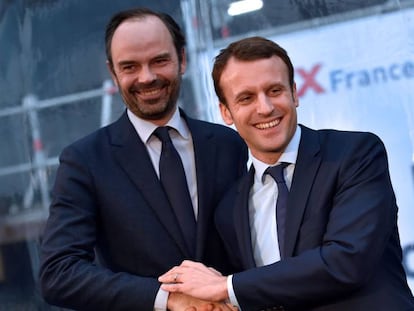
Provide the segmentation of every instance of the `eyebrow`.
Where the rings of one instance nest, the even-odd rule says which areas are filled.
[[[171,58],[171,54],[168,52],[164,52],[166,53],[162,53],[154,57],[153,59],[162,58]]]
[[[132,61],[128,60],[124,60],[126,61],[121,61],[117,63],[118,65],[119,66],[133,64],[137,62],[130,60]]]
[[[171,53],[167,52],[156,55],[155,57],[151,58],[151,60],[154,60],[162,58],[171,58]],[[132,60],[122,60],[117,63],[118,65],[119,66],[133,64],[137,63],[136,61]]]

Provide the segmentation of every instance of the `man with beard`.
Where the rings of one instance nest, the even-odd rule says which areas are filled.
[[[212,216],[219,199],[228,188],[246,170],[247,148],[236,132],[227,127],[189,118],[177,105],[182,75],[186,69],[185,40],[179,27],[170,16],[143,8],[121,11],[113,17],[106,28],[106,48],[108,68],[127,108],[120,119],[65,148],[62,153],[54,187],[50,214],[42,240],[40,279],[42,294],[49,303],[71,309],[86,310],[184,310],[186,306],[224,310],[228,307],[223,303],[210,303],[179,294],[169,294],[161,289],[157,277],[186,258],[201,261],[223,272],[227,272],[230,266],[223,255],[224,249],[212,224]],[[191,208],[190,214],[196,226],[192,235],[180,224],[181,216],[177,216],[160,179],[160,158],[164,146],[157,132],[157,127],[166,127],[183,164]],[[189,238],[194,238],[194,244],[186,243]]]

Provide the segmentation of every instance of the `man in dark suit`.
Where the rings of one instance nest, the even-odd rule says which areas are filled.
[[[49,303],[67,308],[81,310],[184,310],[184,306],[214,307],[218,310],[226,310],[226,304],[202,301],[180,294],[170,294],[160,289],[157,277],[186,258],[201,261],[221,271],[229,271],[223,245],[213,224],[213,212],[220,199],[231,184],[245,172],[247,159],[247,148],[238,134],[228,127],[189,118],[177,106],[180,84],[186,65],[184,37],[178,25],[167,15],[144,9],[133,9],[116,14],[108,24],[106,31],[106,49],[109,69],[127,108],[120,119],[65,148],[62,153],[53,192],[53,201],[42,241],[40,279],[42,294]],[[186,243],[187,237],[179,223],[181,218],[175,214],[159,178],[159,162],[164,145],[153,132],[160,126],[169,126],[169,134],[184,166],[186,182],[192,207],[190,213],[196,223],[194,249]]]
[[[364,310],[414,310],[414,299],[406,281],[397,226],[397,206],[389,175],[386,150],[378,137],[370,133],[329,130],[313,130],[297,124],[298,101],[292,64],[285,50],[272,41],[257,36],[232,43],[217,56],[213,70],[213,77],[222,115],[227,124],[234,124],[246,142],[252,155],[252,166],[249,173],[227,194],[217,209],[216,223],[229,255],[241,272],[225,277],[198,263],[186,261],[159,278],[166,290],[185,293],[199,298],[217,300],[228,299],[244,311],[267,309],[272,310],[335,311]],[[282,198],[287,198],[284,221],[280,213]],[[279,167],[281,176],[272,176]]]

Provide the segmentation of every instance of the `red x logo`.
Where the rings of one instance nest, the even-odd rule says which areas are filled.
[[[303,96],[308,89],[312,89],[317,93],[324,93],[325,91],[323,87],[316,81],[316,75],[320,69],[322,65],[321,64],[317,64],[309,71],[311,72],[306,72],[303,68],[299,68],[296,70],[301,77],[302,77],[304,82],[298,91],[298,97],[299,97]]]

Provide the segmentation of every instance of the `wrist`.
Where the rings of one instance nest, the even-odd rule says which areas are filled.
[[[228,280],[227,281],[228,277],[227,276],[223,276],[222,279],[219,284],[220,284],[219,293],[219,301],[223,301],[227,303],[230,302],[229,296],[228,293],[228,288],[227,286]]]

